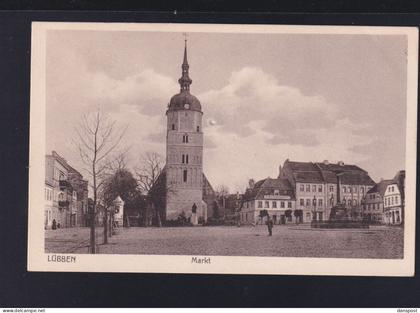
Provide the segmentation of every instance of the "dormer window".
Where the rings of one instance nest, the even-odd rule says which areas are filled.
[[[279,190],[274,190],[274,195],[279,195]]]

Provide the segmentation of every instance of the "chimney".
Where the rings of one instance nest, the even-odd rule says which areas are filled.
[[[282,174],[282,168],[280,164],[279,167],[279,173],[278,177],[281,178]]]
[[[250,189],[254,188],[255,183],[254,179],[249,179],[249,188],[252,188]]]

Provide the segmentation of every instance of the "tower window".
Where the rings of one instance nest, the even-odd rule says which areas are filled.
[[[186,155],[182,154],[182,162],[184,165],[185,161],[185,156]]]
[[[187,171],[185,168],[183,171],[183,181],[186,182],[187,182]]]
[[[188,143],[189,142],[188,137],[188,135],[183,135],[183,143]]]
[[[172,130],[175,130],[175,124],[172,124]]]
[[[197,126],[197,132],[200,132],[200,126]]]
[[[189,162],[189,158],[188,153],[185,157],[186,163],[187,165]]]

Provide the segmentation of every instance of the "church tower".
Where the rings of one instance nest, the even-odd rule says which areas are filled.
[[[166,220],[172,220],[177,219],[180,214],[184,213],[186,217],[190,219],[193,224],[197,224],[199,217],[207,219],[207,210],[203,198],[203,142],[202,119],[203,114],[200,102],[197,98],[190,93],[190,86],[192,81],[189,75],[189,66],[187,58],[187,42],[185,39],[185,44],[181,78],[178,81],[180,85],[180,92],[171,98],[166,112],[167,120],[166,155],[166,185],[167,189],[166,196]]]

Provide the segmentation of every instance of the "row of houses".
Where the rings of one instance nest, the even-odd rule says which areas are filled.
[[[246,191],[241,197],[241,204],[238,210],[240,221],[245,224],[253,224],[264,223],[261,212],[265,209],[276,224],[297,223],[307,223],[313,220],[323,221],[328,219],[333,206],[338,203],[338,199],[356,216],[368,220],[373,223],[394,224],[401,224],[403,220],[405,171],[399,171],[394,178],[375,183],[365,170],[355,165],[345,164],[343,162],[331,163],[327,161],[321,162],[295,162],[287,159],[279,170],[278,178],[268,178],[250,184]]]
[[[405,202],[404,192],[405,180],[405,171],[399,171],[394,178],[380,181],[376,183],[372,180],[367,171],[355,165],[345,164],[343,162],[333,163],[326,161],[317,163],[311,162],[295,162],[287,159],[279,169],[277,178],[266,178],[256,182],[250,180],[248,188],[244,194],[236,194],[224,195],[216,199],[218,210],[210,210],[209,216],[233,220],[239,219],[242,224],[257,224],[266,222],[260,213],[265,209],[276,224],[299,223],[308,223],[314,220],[324,221],[328,219],[332,208],[340,199],[353,214],[373,223],[389,224],[394,225],[403,223]],[[53,150],[50,155],[45,156],[45,228],[50,228],[54,225],[58,228],[89,226],[89,205],[91,201],[88,197],[88,181],[61,156]],[[97,223],[102,221],[99,213]],[[122,208],[120,215],[122,224]]]
[[[88,181],[83,179],[83,176],[75,169],[61,156],[53,150],[52,153],[45,156],[45,183],[44,196],[45,200],[44,217],[44,225],[46,229],[54,227],[60,228],[80,226],[86,226],[88,222]]]
[[[405,204],[405,171],[402,170],[397,172],[394,178],[387,180],[382,180],[371,189],[367,193],[363,206],[363,215],[369,220],[373,222],[387,224],[399,224],[403,223]]]

